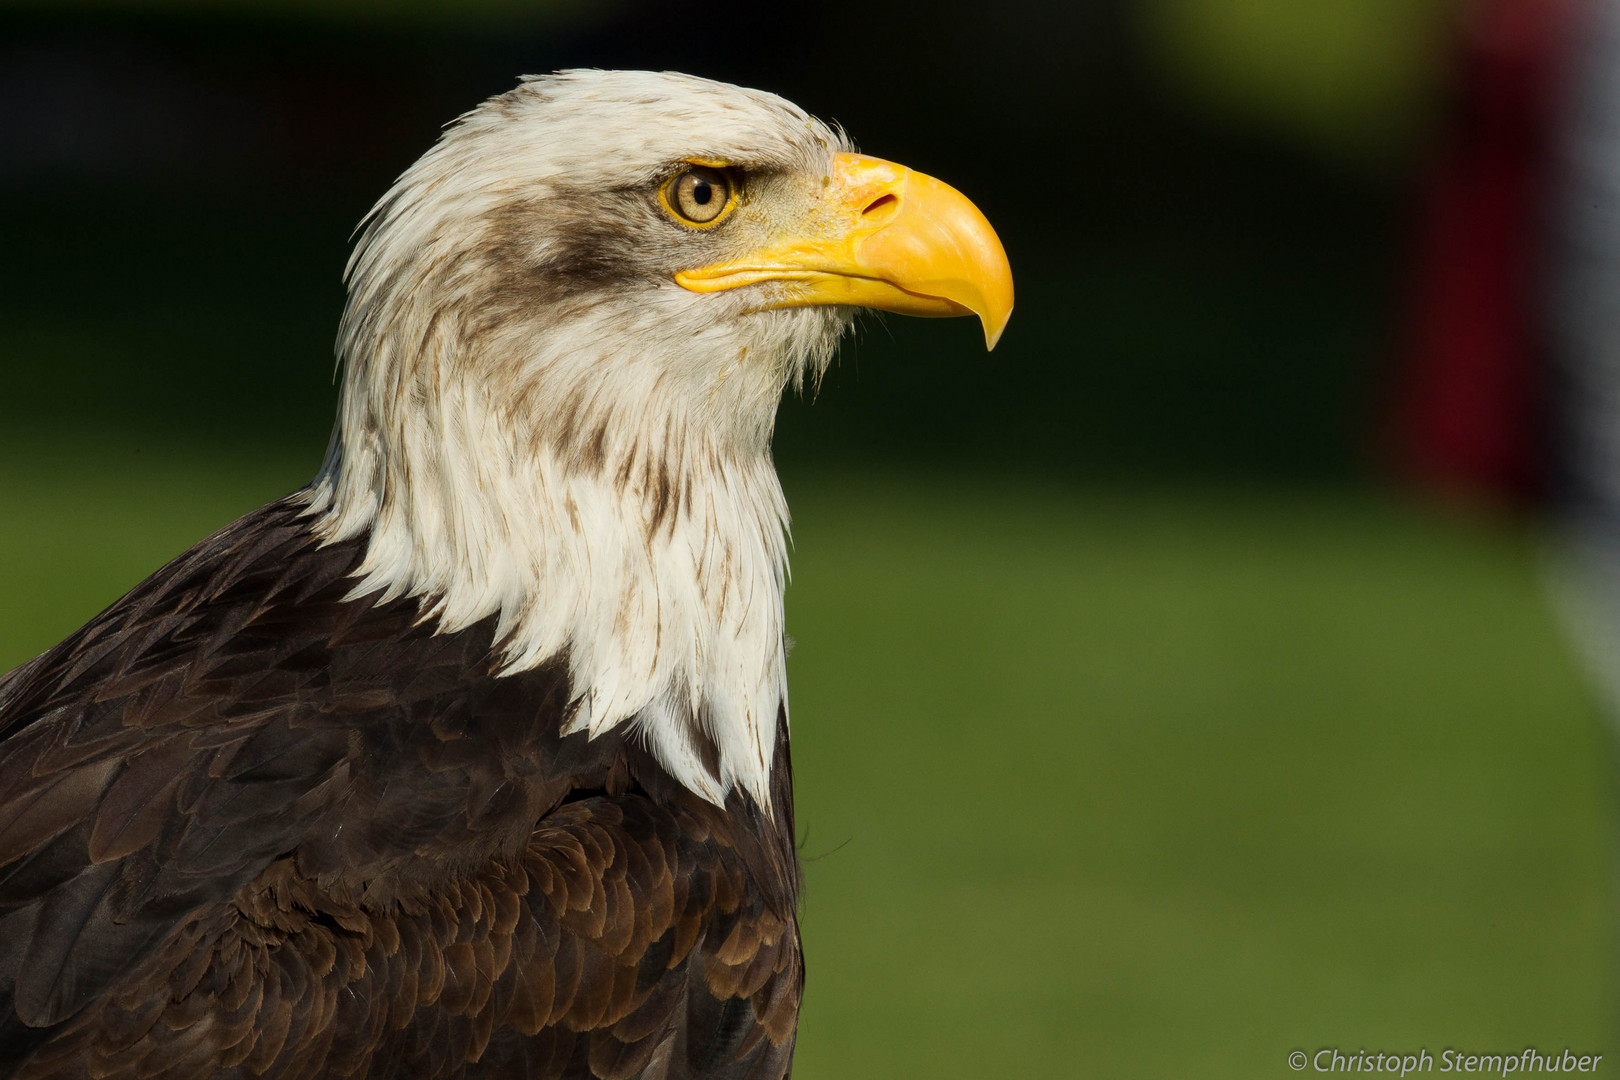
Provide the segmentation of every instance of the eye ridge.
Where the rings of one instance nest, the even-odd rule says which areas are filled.
[[[666,209],[683,224],[701,227],[712,226],[724,218],[736,203],[738,187],[730,170],[706,165],[691,164],[667,181],[660,190],[660,197]]]

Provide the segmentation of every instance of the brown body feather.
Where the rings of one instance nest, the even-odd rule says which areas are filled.
[[[774,817],[739,791],[717,808],[676,783],[623,727],[596,738],[559,734],[574,701],[563,661],[500,677],[491,619],[456,633],[436,633],[415,599],[350,598],[366,538],[318,544],[296,496],[250,515],[176,560],[59,646],[0,680],[0,1077],[780,1077],[789,1071],[801,981],[785,718],[772,774]]]

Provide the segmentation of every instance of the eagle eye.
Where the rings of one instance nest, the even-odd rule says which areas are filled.
[[[717,223],[735,204],[736,189],[728,172],[722,169],[700,165],[692,165],[667,182],[661,192],[666,207],[679,219],[689,225],[707,226]]]

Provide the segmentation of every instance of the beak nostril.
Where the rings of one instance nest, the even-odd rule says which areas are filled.
[[[863,217],[871,214],[878,210],[898,203],[898,197],[891,193],[882,195],[871,203],[861,212]]]

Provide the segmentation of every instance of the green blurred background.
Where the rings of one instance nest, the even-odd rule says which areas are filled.
[[[80,4],[0,1],[0,670],[53,643],[169,557],[241,512],[303,483],[319,464],[334,407],[331,347],[352,224],[448,118],[527,72],[574,66],[673,68],[768,88],[847,126],[865,149],[943,177],[971,195],[1001,231],[1019,280],[1019,312],[993,356],[964,322],[866,319],[814,402],[784,402],[777,441],[798,543],[789,607],[809,977],[798,1076],[1285,1076],[1292,1049],[1609,1051],[1616,1032],[1611,745],[1603,719],[1545,602],[1535,524],[1501,515],[1433,511],[1381,481],[1376,448],[1400,337],[1412,194],[1444,101],[1451,6],[1438,0],[1078,0],[1068,3],[788,6],[345,0],[130,0]]]

